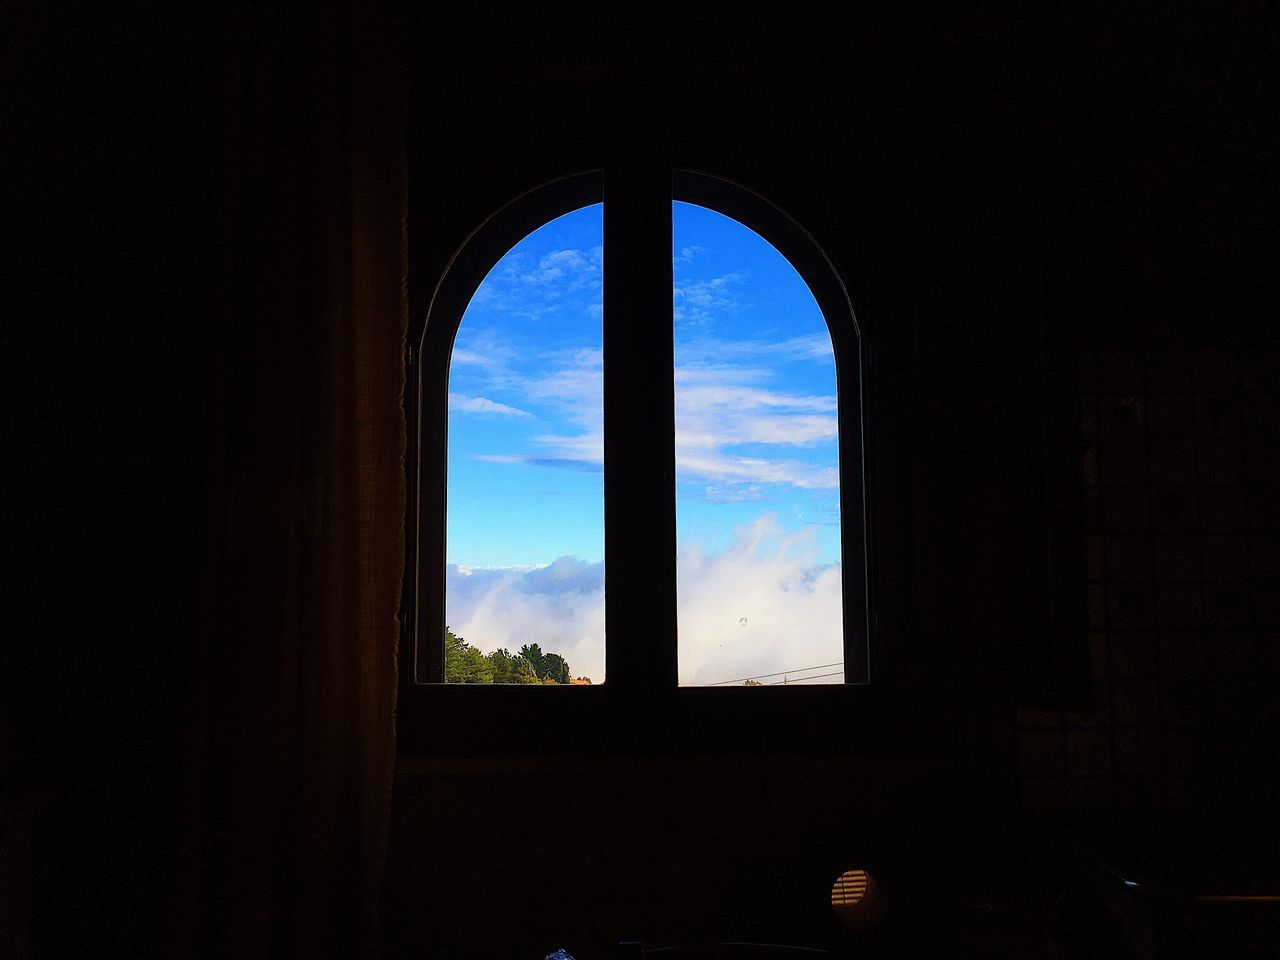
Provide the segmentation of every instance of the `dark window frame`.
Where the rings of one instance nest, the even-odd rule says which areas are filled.
[[[872,635],[866,410],[867,347],[840,272],[806,231],[780,208],[745,187],[709,174],[638,165],[569,175],[532,189],[495,212],[464,241],[436,283],[420,338],[409,344],[406,401],[410,432],[407,572],[398,731],[402,755],[546,754],[631,751],[668,753],[863,752],[888,746],[872,718],[888,707],[885,690],[872,685],[875,654]],[[835,354],[838,404],[845,684],[781,688],[678,687],[676,682],[673,326],[671,322],[671,201],[704,206],[740,221],[778,249],[810,287],[828,325]],[[522,238],[553,218],[604,201],[605,286],[605,398],[606,682],[592,686],[459,685],[442,683],[445,618],[448,367],[455,337],[472,294],[495,264]],[[637,588],[637,573],[653,557],[665,557],[665,571]],[[653,336],[663,315],[668,336]]]

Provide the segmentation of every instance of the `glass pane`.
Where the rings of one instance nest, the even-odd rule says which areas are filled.
[[[553,220],[523,239],[500,260],[475,293],[463,317],[451,357],[449,388],[446,617],[446,680],[451,682],[546,683],[602,682],[604,678],[602,330],[602,206],[597,204]]]
[[[843,660],[836,378],[830,334],[812,293],[789,262],[759,235],[728,217],[691,204],[673,204],[677,491],[679,678],[682,685],[747,685],[843,683]]]

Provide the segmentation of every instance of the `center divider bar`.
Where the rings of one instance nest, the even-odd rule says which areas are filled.
[[[675,687],[677,676],[676,646],[674,382],[671,178],[668,125],[661,97],[646,97],[644,90],[633,90],[614,118],[604,180],[603,347],[606,631],[607,683],[645,698],[659,696]]]

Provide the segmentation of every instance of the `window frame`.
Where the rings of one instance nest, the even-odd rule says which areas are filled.
[[[404,605],[398,735],[402,754],[435,756],[617,752],[704,753],[847,753],[888,746],[873,718],[887,707],[886,692],[872,683],[874,664],[866,411],[867,352],[865,339],[839,271],[808,232],[776,205],[747,188],[718,176],[668,167],[656,178],[653,170],[591,170],[565,176],[527,191],[488,217],[461,244],[436,282],[419,336],[408,339],[406,405],[409,427],[406,593]],[[657,236],[652,208],[658,191],[665,190],[666,266],[670,270],[670,209],[673,201],[697,204],[737,220],[774,246],[794,267],[815,297],[831,335],[837,377],[845,683],[757,688],[678,686],[676,681],[674,491],[674,414],[666,432],[648,447],[651,461],[669,459],[659,472],[659,489],[669,482],[669,577],[664,570],[658,596],[669,588],[670,637],[652,637],[611,624],[606,579],[606,641],[610,675],[593,686],[460,685],[443,683],[445,615],[448,373],[454,340],[472,295],[496,263],[520,240],[552,219],[596,203],[605,203],[605,257],[610,257],[610,233],[645,220],[622,220],[649,205],[649,239]],[[620,499],[617,462],[610,460],[611,409],[609,352],[623,349],[610,338],[610,271],[605,270],[605,302],[606,572],[621,565],[608,559],[637,527],[609,502]],[[629,278],[653,291],[655,272]],[[469,731],[463,739],[447,733],[462,721]],[[665,381],[659,376],[652,389],[661,400]],[[633,668],[646,657],[658,667]]]
[[[870,528],[867,511],[867,437],[865,420],[867,369],[863,335],[846,288],[836,268],[810,233],[779,207],[748,188],[716,176],[679,168],[673,170],[672,200],[700,205],[738,221],[772,245],[796,270],[813,295],[831,336],[836,373],[842,580],[842,623],[846,685],[868,684],[871,679],[871,619],[869,581]]]

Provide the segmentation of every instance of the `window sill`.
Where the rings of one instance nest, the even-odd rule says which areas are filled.
[[[630,755],[649,756],[748,756],[844,757],[899,754],[948,744],[958,721],[923,692],[893,692],[857,685],[768,687],[678,688],[658,696],[641,697],[606,683],[589,687],[541,686],[419,685],[402,690],[397,721],[398,754],[404,758]]]

